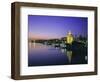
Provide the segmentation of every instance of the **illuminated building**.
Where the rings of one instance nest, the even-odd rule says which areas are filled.
[[[72,31],[69,31],[66,38],[66,42],[69,44],[73,44],[72,43],[74,40],[74,38],[71,32]]]

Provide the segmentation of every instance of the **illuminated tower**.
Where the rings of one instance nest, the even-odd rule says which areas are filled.
[[[73,44],[72,43],[74,40],[74,38],[71,32],[72,31],[69,31],[66,38],[66,42],[69,44]]]

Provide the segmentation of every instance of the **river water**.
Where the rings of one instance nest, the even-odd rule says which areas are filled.
[[[28,66],[41,66],[56,65],[64,65],[79,64],[87,64],[87,58],[86,54],[79,54],[81,53],[78,54],[77,52],[77,54],[72,51],[67,51],[67,49],[57,48],[59,47],[54,47],[50,45],[46,45],[38,43],[29,43],[28,54]]]

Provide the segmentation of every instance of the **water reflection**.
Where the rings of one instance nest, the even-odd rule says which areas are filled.
[[[29,43],[28,58],[28,66],[40,66],[55,65],[62,65],[77,64],[86,64],[87,62],[86,54],[79,51],[73,51],[69,50],[69,52],[67,49],[58,47],[50,46],[49,44],[49,46],[44,44],[38,43],[32,42],[34,43]]]
[[[71,63],[72,55],[72,51],[67,51],[67,55],[69,62],[70,63]]]
[[[63,53],[66,53],[67,51],[67,49],[61,49],[62,54]]]
[[[61,49],[61,52],[66,54],[69,61],[69,63],[71,63],[72,55],[72,51],[67,51],[67,49]]]

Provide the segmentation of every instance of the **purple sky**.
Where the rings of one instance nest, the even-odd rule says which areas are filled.
[[[65,37],[67,34],[69,30],[73,33],[72,34],[77,36],[78,35],[87,36],[88,20],[88,18],[82,17],[70,17],[64,16],[66,17],[62,16],[50,16],[34,15],[28,15],[28,23],[29,37],[32,38],[44,38],[42,39],[46,38],[44,39],[48,38],[46,39],[51,38],[58,38]]]

